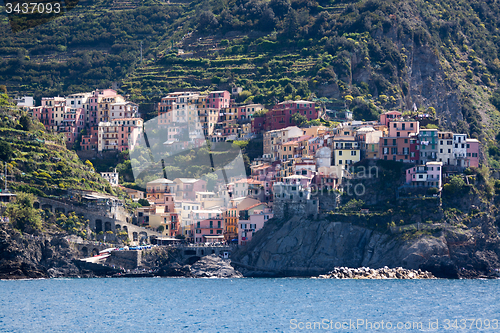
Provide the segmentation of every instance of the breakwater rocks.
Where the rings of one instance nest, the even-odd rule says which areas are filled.
[[[405,269],[401,267],[393,268],[388,268],[386,265],[384,268],[374,269],[366,267],[357,268],[337,267],[332,271],[324,275],[321,275],[317,278],[330,279],[434,279],[435,277],[429,272],[420,270]]]

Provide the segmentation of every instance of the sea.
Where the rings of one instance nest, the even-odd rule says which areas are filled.
[[[491,332],[500,331],[500,280],[345,280],[290,278],[197,279],[177,278],[98,278],[94,279],[53,279],[0,281],[0,332],[309,332]]]

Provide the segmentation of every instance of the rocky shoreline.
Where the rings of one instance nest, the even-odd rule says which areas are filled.
[[[324,275],[317,276],[320,279],[436,279],[431,273],[426,271],[409,269],[405,269],[401,267],[391,268],[386,266],[378,269],[373,269],[366,267],[355,268],[341,267],[335,267],[334,270]]]
[[[163,277],[178,277],[201,278],[241,278],[244,276],[232,267],[229,260],[220,258],[214,255],[208,255],[210,256],[205,256],[191,265],[180,265],[179,263],[175,262],[161,267],[155,275]]]

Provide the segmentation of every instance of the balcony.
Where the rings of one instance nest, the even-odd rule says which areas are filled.
[[[148,193],[152,193],[150,194],[157,193],[173,193],[173,191],[169,189],[161,190],[150,189],[152,190],[146,192]]]
[[[434,182],[439,182],[440,178],[436,177],[432,177],[428,176],[427,179],[427,181]]]

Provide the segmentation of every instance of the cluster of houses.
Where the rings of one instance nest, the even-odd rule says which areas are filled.
[[[337,127],[315,126],[300,128],[293,123],[293,115],[298,113],[310,121],[329,114],[329,110],[317,106],[312,101],[284,101],[266,109],[260,104],[236,104],[234,98],[237,91],[232,93],[228,91],[214,91],[204,94],[197,92],[175,92],[163,97],[156,107],[158,117],[151,120],[161,134],[164,146],[180,150],[203,145],[208,140],[215,142],[263,137],[263,155],[250,163],[251,174],[242,179],[219,180],[214,189],[208,189],[204,179],[180,178],[172,180],[161,178],[147,183],[146,193],[129,189],[125,189],[133,199],[147,199],[151,206],[138,208],[138,223],[159,231],[172,240],[181,235],[192,243],[221,242],[236,242],[246,244],[268,219],[296,212],[314,214],[318,212],[319,200],[315,193],[343,189],[343,182],[353,177],[351,166],[364,159],[375,159],[401,162],[411,164],[406,171],[406,187],[442,188],[443,176],[451,172],[460,172],[469,167],[479,167],[480,143],[464,134],[441,131],[417,114],[405,115],[397,111],[385,112],[378,121],[354,121],[347,116]],[[81,138],[82,150],[123,150],[133,148],[143,137],[143,128],[147,127],[139,116],[137,104],[128,101],[111,88],[63,97],[43,98],[39,107],[29,106],[30,112],[50,130],[66,134],[69,144],[73,143],[82,129],[87,131]],[[118,186],[118,174],[114,172],[102,174],[114,186]]]
[[[182,235],[189,242],[198,244],[203,243],[238,243],[243,245],[250,241],[254,233],[263,227],[265,222],[274,216],[268,204],[251,196],[247,196],[248,192],[241,187],[239,193],[232,188],[238,188],[238,184],[232,183],[227,186],[221,186],[215,191],[207,191],[205,180],[190,178],[178,178],[170,180],[163,177],[147,183],[146,198],[151,205],[138,208],[137,214],[139,225],[155,229],[167,237],[162,241],[175,241],[178,236]]]
[[[91,92],[73,94],[66,97],[52,97],[42,98],[40,106],[27,106],[29,113],[40,121],[47,129],[57,133],[63,133],[66,137],[67,146],[71,147],[80,139],[81,149],[91,151],[115,150],[122,151],[134,147],[141,136],[143,125],[143,119],[139,117],[139,108],[137,104],[129,101],[123,96],[111,89],[104,89]]]
[[[139,223],[161,231],[169,237],[182,235],[189,241],[195,243],[218,242],[230,242],[237,239],[239,244],[245,244],[272,216],[279,217],[296,213],[314,214],[318,212],[319,200],[315,193],[342,189],[342,182],[352,177],[350,166],[363,159],[380,159],[413,164],[406,171],[406,186],[441,189],[444,171],[456,172],[479,165],[479,141],[462,134],[441,131],[431,128],[420,128],[420,120],[410,117],[404,117],[400,112],[392,111],[381,115],[380,121],[370,122],[353,121],[342,123],[336,128],[317,126],[302,128],[291,126],[262,132],[263,142],[263,156],[252,161],[251,174],[245,179],[231,179],[229,183],[219,183],[213,191],[207,191],[205,180],[186,178],[169,179],[162,178],[147,183],[146,197],[151,206],[139,208]]]

